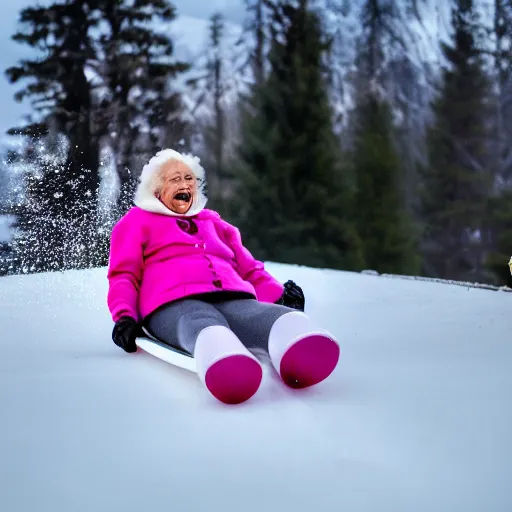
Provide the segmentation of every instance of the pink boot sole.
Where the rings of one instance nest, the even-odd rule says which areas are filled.
[[[337,343],[328,337],[320,335],[312,335],[299,340],[290,347],[282,357],[280,367],[280,372],[282,380],[290,387],[298,389],[315,385],[324,380],[333,372],[338,362],[340,354],[340,349]]]
[[[239,404],[251,398],[257,391],[261,383],[263,375],[262,369],[260,364],[252,358],[245,355],[232,355],[224,358],[213,364],[207,371],[205,377],[205,384],[212,395],[220,401],[227,404]]]

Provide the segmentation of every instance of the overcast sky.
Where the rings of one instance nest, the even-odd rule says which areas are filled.
[[[21,87],[17,85],[13,86],[6,80],[5,70],[9,67],[17,64],[20,58],[30,55],[24,46],[11,41],[11,37],[17,30],[18,13],[25,7],[51,3],[49,1],[39,2],[35,0],[1,0],[0,13],[0,96],[1,107],[0,124],[0,140],[4,135],[6,130],[17,124],[21,117],[29,111],[29,106],[16,103],[13,97],[15,92]],[[197,17],[203,19],[209,18],[213,12],[220,11],[228,20],[238,23],[242,21],[244,14],[244,0],[175,0],[171,2],[176,6],[178,14]]]

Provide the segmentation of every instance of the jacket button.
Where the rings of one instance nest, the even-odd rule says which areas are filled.
[[[219,280],[214,280],[212,283],[215,287],[220,288],[222,288],[222,282]]]

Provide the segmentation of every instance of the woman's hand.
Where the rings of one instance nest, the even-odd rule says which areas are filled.
[[[137,346],[135,342],[139,332],[139,325],[132,317],[121,317],[115,325],[113,330],[112,337],[115,344],[124,350],[129,353],[133,353],[137,351]]]
[[[305,307],[305,299],[303,291],[297,284],[290,280],[288,280],[284,285],[284,290],[283,294],[277,303],[297,310],[304,311]]]

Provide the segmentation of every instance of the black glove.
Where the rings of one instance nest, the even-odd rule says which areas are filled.
[[[284,285],[284,291],[282,296],[277,303],[297,310],[304,311],[305,307],[305,299],[304,294],[302,290],[297,284],[290,280],[288,280]]]
[[[129,353],[133,353],[137,351],[135,340],[139,333],[139,327],[137,322],[132,317],[123,317],[117,321],[112,332],[112,338],[115,344],[124,350]]]

